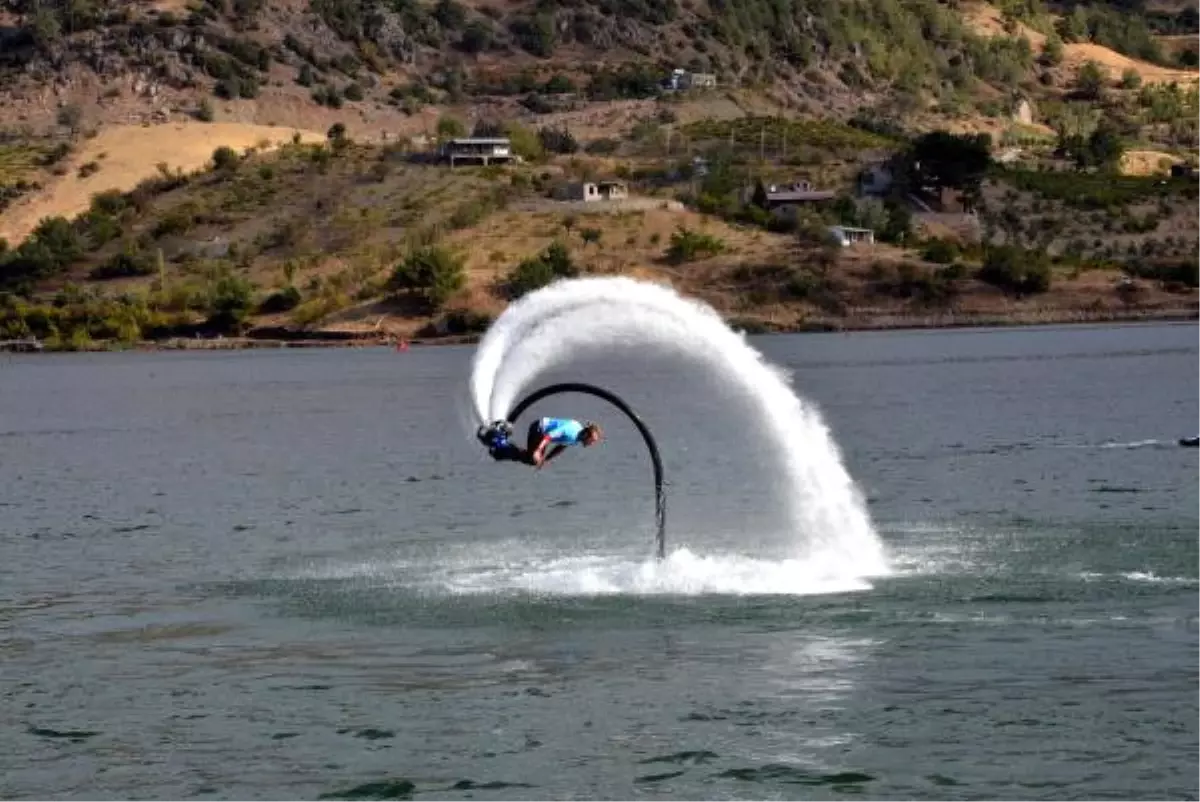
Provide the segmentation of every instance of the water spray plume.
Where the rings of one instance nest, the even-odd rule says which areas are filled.
[[[792,391],[787,374],[771,364],[739,334],[729,328],[711,306],[683,297],[668,287],[621,277],[562,280],[530,294],[510,306],[495,322],[478,345],[469,384],[474,410],[479,423],[505,417],[515,400],[543,373],[591,351],[608,351],[621,346],[635,346],[673,355],[707,368],[751,401],[759,413],[750,419],[770,445],[789,492],[785,501],[802,559],[825,562],[830,570],[862,576],[886,574],[886,559],[860,493],[843,464],[839,450],[817,409]]]

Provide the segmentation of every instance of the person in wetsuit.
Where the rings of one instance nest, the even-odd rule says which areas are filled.
[[[532,422],[527,431],[526,444],[524,448],[512,441],[511,426],[502,420],[481,428],[478,437],[488,448],[489,454],[494,460],[519,462],[540,469],[571,445],[592,446],[602,440],[603,432],[598,424],[588,421],[582,423],[574,419],[543,417]],[[546,448],[553,446],[547,454]]]

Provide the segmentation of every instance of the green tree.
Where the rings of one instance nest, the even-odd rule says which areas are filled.
[[[536,290],[558,279],[572,278],[578,276],[580,271],[571,258],[569,250],[563,243],[555,241],[536,257],[524,260],[511,271],[506,278],[506,288],[510,298],[518,298],[529,292]]]
[[[1087,12],[1082,4],[1075,6],[1072,13],[1063,18],[1060,24],[1061,34],[1064,39],[1073,42],[1087,42],[1090,37],[1090,31]]]
[[[253,307],[253,285],[247,280],[237,276],[225,275],[216,282],[212,292],[210,304],[210,314],[206,324],[210,327],[219,331],[241,334],[245,327],[246,321]]]
[[[1112,125],[1105,123],[1101,123],[1088,139],[1087,148],[1090,163],[1102,168],[1117,170],[1127,146]]]
[[[464,6],[454,0],[438,0],[433,10],[433,17],[443,29],[456,31],[462,28],[466,22],[467,12]]]
[[[466,136],[467,129],[462,121],[450,116],[443,116],[439,118],[436,129],[439,140],[453,139]]]
[[[72,137],[77,134],[83,118],[83,113],[81,108],[78,104],[70,103],[60,108],[57,115],[57,120],[58,124],[68,129]]]
[[[520,46],[533,55],[545,58],[552,55],[557,44],[557,38],[553,16],[546,13],[540,13],[531,17],[519,17],[510,24],[510,29]]]
[[[327,132],[327,139],[335,153],[340,153],[348,147],[350,142],[346,134],[346,128],[343,123],[337,122],[332,125]]]
[[[471,20],[463,30],[458,46],[464,52],[470,54],[477,54],[488,50],[492,45],[494,38],[494,33],[490,24],[483,20]]]
[[[433,309],[439,309],[467,283],[463,257],[439,246],[429,246],[410,253],[394,270],[388,284],[389,291],[420,297]]]
[[[1062,40],[1057,34],[1048,36],[1045,42],[1041,56],[1041,62],[1047,66],[1057,66],[1062,62],[1064,55],[1064,45]]]
[[[914,188],[926,187],[935,189],[950,188],[959,190],[969,195],[978,193],[987,170],[991,166],[990,147],[991,138],[987,134],[971,135],[957,135],[942,131],[934,131],[919,137],[910,147],[907,157],[909,181]]]
[[[235,170],[240,160],[236,151],[227,146],[220,146],[214,150],[212,157],[213,168],[218,171],[230,171]]]
[[[515,122],[505,124],[505,132],[509,139],[513,153],[527,162],[537,162],[544,158],[545,152],[538,134],[530,129]]]
[[[1103,69],[1094,61],[1089,60],[1079,67],[1076,77],[1075,86],[1078,93],[1084,98],[1091,100],[1099,100],[1103,95],[1106,79]]]
[[[1045,251],[1029,251],[1013,245],[989,246],[985,255],[983,264],[977,276],[980,280],[1010,292],[1020,297],[1047,291],[1051,285],[1051,271]]]
[[[717,255],[725,250],[725,244],[723,240],[710,234],[694,231],[685,227],[679,227],[671,236],[667,256],[670,261],[678,264]]]
[[[197,106],[196,117],[199,121],[206,122],[211,122],[215,119],[215,114],[213,106],[207,98],[202,98]]]

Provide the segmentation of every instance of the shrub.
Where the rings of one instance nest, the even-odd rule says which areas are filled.
[[[674,263],[683,263],[719,254],[725,250],[725,243],[720,238],[700,232],[696,232],[684,227],[680,227],[671,235],[670,244],[667,250],[667,258]]]
[[[927,244],[925,249],[922,254],[922,258],[927,261],[939,264],[951,264],[959,257],[960,253],[958,246],[951,241],[939,239],[934,239]]]
[[[129,244],[120,252],[102,264],[92,269],[89,274],[91,278],[100,280],[152,275],[157,271],[157,261],[154,255],[133,245]]]
[[[236,151],[227,146],[220,146],[214,150],[212,157],[213,169],[219,171],[231,171],[237,168],[240,158]]]
[[[560,129],[543,128],[537,133],[544,151],[561,154],[573,154],[579,149],[578,142],[570,132],[564,128]]]
[[[1075,83],[1076,89],[1082,97],[1092,100],[1098,100],[1102,96],[1106,79],[1103,69],[1094,61],[1087,61],[1078,70]]]
[[[301,295],[298,289],[293,286],[288,286],[271,294],[259,304],[259,312],[265,314],[280,313],[290,311],[299,305],[301,301]]]
[[[988,247],[983,264],[978,273],[980,280],[1020,296],[1039,293],[1047,291],[1051,285],[1051,272],[1047,256],[1044,251],[1033,251],[1010,245]]]
[[[63,217],[44,218],[25,241],[19,246],[0,255],[0,286],[18,286],[27,281],[51,276],[65,269],[82,256],[87,243],[76,228]]]
[[[479,333],[486,331],[492,322],[492,318],[489,314],[465,309],[457,309],[446,312],[441,318],[438,328],[447,333],[457,335]]]
[[[392,292],[418,296],[434,309],[440,308],[451,296],[465,286],[466,276],[463,257],[438,246],[430,246],[413,251],[395,268],[387,286]]]
[[[509,297],[514,299],[547,285],[558,279],[575,277],[579,275],[579,269],[573,262],[566,246],[556,241],[537,256],[523,261],[509,273],[506,279],[506,287]]]
[[[457,138],[466,136],[467,130],[464,123],[456,118],[448,116],[443,116],[438,119],[436,131],[438,138],[443,140]]]
[[[244,329],[246,319],[252,308],[253,287],[248,280],[235,276],[227,275],[218,280],[213,289],[210,301],[210,314],[206,325],[218,331],[239,333]]]
[[[469,54],[477,54],[487,50],[491,47],[494,37],[492,26],[484,20],[473,20],[463,29],[458,48]]]

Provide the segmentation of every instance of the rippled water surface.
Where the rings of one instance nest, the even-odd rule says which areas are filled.
[[[662,445],[670,485],[669,559],[655,565],[649,467],[634,430],[585,398],[545,402],[547,413],[594,417],[609,424],[603,448],[568,454],[541,473],[488,461],[469,437],[464,390],[471,348],[0,357],[0,796],[7,798],[691,798],[1197,799],[1197,452],[1174,442],[1197,431],[1197,328],[1191,325],[781,336],[754,340],[823,411],[889,551],[890,575],[843,581],[796,559],[795,534],[782,530],[781,489],[763,432],[717,381],[650,352],[578,363],[546,378],[594,381],[621,393],[640,410]]]

